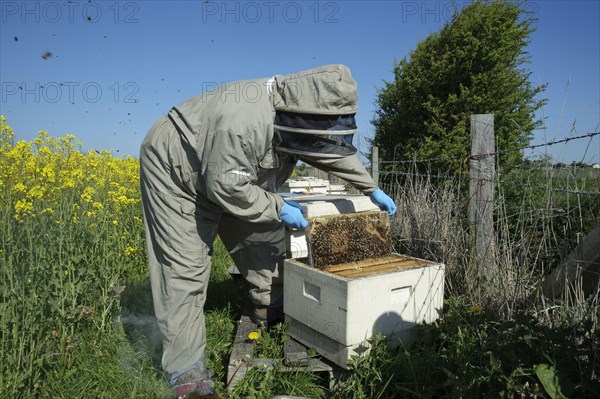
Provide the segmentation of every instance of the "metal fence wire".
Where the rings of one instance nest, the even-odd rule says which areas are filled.
[[[494,156],[507,152],[507,150],[500,150],[492,152],[472,155],[458,155],[447,157],[435,157],[424,159],[402,160],[382,160],[378,164],[387,165],[416,164],[423,163],[440,162],[461,160],[461,166],[464,166],[470,160],[479,160],[487,157]],[[592,196],[600,196],[600,191],[589,191],[574,189],[553,187],[548,185],[508,181],[499,179],[492,179],[487,182],[494,184],[518,186],[522,188],[577,195]],[[471,177],[467,174],[463,175],[458,175],[427,173],[423,173],[416,171],[411,172],[380,169],[379,176],[411,176],[447,180],[481,180],[478,178]],[[533,149],[561,144],[576,140],[591,139],[600,134],[600,132],[591,132],[583,135],[564,138],[559,140],[555,140],[545,143],[520,147],[519,150]]]

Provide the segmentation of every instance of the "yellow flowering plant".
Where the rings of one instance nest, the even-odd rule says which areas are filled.
[[[57,139],[42,129],[32,141],[18,140],[4,116],[0,116],[0,242],[2,266],[0,270],[0,301],[3,305],[0,316],[1,387],[9,397],[45,397],[44,386],[56,381],[65,380],[80,351],[72,350],[86,344],[90,331],[99,336],[110,335],[116,327],[114,321],[119,313],[119,297],[112,288],[147,279],[147,271],[139,186],[139,160],[131,157],[117,158],[109,151],[83,151],[83,145],[72,133]],[[50,331],[56,332],[46,340]]]

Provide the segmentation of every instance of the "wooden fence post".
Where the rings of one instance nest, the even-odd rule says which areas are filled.
[[[493,218],[494,202],[494,180],[495,168],[494,160],[495,156],[494,121],[494,114],[473,114],[471,118],[471,141],[472,139],[470,166],[470,198],[469,211],[472,241],[475,245],[472,260],[474,264],[476,275],[475,290],[481,292],[491,288],[488,285],[497,273]]]
[[[378,147],[373,145],[372,149],[371,166],[371,171],[373,179],[376,183],[379,183],[379,162]]]

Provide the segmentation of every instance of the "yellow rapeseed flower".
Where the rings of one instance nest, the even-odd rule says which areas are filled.
[[[92,198],[95,192],[94,188],[87,186],[84,190],[80,197],[82,202],[92,203]]]
[[[47,156],[52,154],[52,150],[50,148],[46,147],[40,147],[39,149],[38,147],[37,153],[40,155]]]
[[[73,141],[75,138],[76,137],[70,134],[68,134],[64,136],[66,137],[59,138],[59,140],[62,144],[63,148],[67,149],[71,149],[75,146],[73,146]]]
[[[15,203],[14,207],[15,211],[14,219],[20,221],[24,215],[31,215],[33,212],[33,203],[24,199],[23,200],[19,200]]]
[[[42,173],[46,181],[50,183],[54,183],[56,178],[56,175],[53,164],[46,164],[42,169]]]
[[[0,115],[0,137],[4,137],[9,140],[13,138],[14,136],[14,132],[12,128],[6,124],[6,119],[4,115]]]
[[[63,181],[62,188],[70,189],[75,187],[75,183],[74,179],[70,178],[65,178]]]
[[[125,254],[129,256],[137,255],[136,254],[140,251],[135,247],[134,247],[129,244],[127,244],[124,250]]]
[[[25,192],[26,188],[26,186],[21,182],[17,182],[13,187],[13,192],[16,193],[21,193]]]
[[[82,169],[74,169],[70,171],[74,179],[79,180],[80,180],[84,177],[84,173]]]
[[[33,187],[27,192],[27,198],[29,198],[39,200],[43,198],[46,190],[46,188],[37,185]]]
[[[131,204],[135,204],[136,200],[133,198],[128,198],[128,197],[124,195],[120,195],[117,199],[118,204],[122,206],[126,206]]]
[[[25,165],[25,171],[28,172],[35,172],[37,168],[36,167],[36,162],[35,158],[31,157],[27,159]]]
[[[83,144],[76,140],[75,135],[68,134],[61,138],[51,137],[46,130],[40,130],[34,139],[15,141],[12,129],[6,123],[6,118],[0,115],[0,201],[7,201],[12,208],[13,217],[18,221],[24,220],[27,216],[32,217],[39,211],[40,215],[52,215],[52,221],[56,224],[83,223],[90,229],[98,228],[100,214],[106,215],[108,221],[119,227],[116,231],[121,231],[120,226],[129,226],[132,222],[139,225],[143,222],[138,208],[132,208],[140,202],[139,181],[139,160],[131,157],[117,158],[109,151],[82,151]],[[125,250],[130,255],[140,254],[141,249],[131,243]],[[119,241],[126,243],[132,239],[129,231]]]

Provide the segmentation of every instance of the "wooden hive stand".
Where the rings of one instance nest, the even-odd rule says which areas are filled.
[[[284,352],[284,359],[260,358],[254,356],[254,342],[248,338],[250,333],[260,329],[244,314],[238,322],[232,351],[227,371],[227,390],[230,395],[236,386],[251,369],[272,370],[282,361],[282,365],[278,366],[277,370],[283,372],[304,371],[318,373],[328,373],[330,389],[333,389],[336,383],[350,372],[329,361],[307,353],[308,348],[290,337],[285,343]]]

